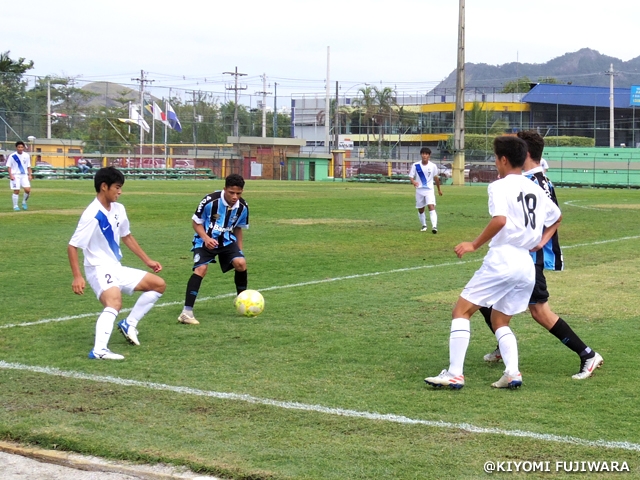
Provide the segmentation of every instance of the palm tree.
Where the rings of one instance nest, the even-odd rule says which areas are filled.
[[[369,138],[370,128],[377,110],[376,105],[376,98],[375,87],[367,86],[359,88],[358,93],[363,95],[353,100],[352,104],[361,112],[364,122],[367,126],[367,151],[369,146]]]
[[[384,125],[388,119],[390,127],[394,119],[398,117],[397,109],[397,102],[393,90],[389,87],[385,87],[380,90],[373,86],[375,96],[376,113],[374,115],[374,120],[378,127],[378,131],[379,135],[378,140],[378,156],[381,156],[382,144],[384,133]]]

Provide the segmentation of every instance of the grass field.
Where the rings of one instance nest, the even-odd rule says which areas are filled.
[[[452,249],[459,241],[474,239],[488,221],[486,187],[443,187],[444,196],[438,199],[439,234],[420,233],[411,185],[248,181],[245,189],[252,227],[244,234],[250,287],[262,291],[266,301],[265,313],[254,319],[237,317],[232,307],[234,287],[232,274],[222,275],[214,265],[203,283],[195,312],[201,326],[177,324],[190,271],[191,214],[204,194],[222,187],[222,181],[126,181],[120,200],[127,208],[135,237],[151,257],[162,262],[168,291],[139,325],[141,347],[131,347],[115,329],[109,347],[127,357],[123,362],[88,361],[100,305],[90,290],[81,298],[72,293],[66,246],[80,215],[95,195],[91,181],[35,181],[28,212],[13,212],[8,190],[0,200],[0,406],[0,438],[116,459],[186,465],[199,472],[240,479],[364,479],[485,478],[484,462],[549,462],[549,472],[493,474],[498,478],[576,478],[580,474],[563,472],[564,462],[605,461],[628,465],[624,478],[640,478],[640,425],[637,420],[640,361],[638,357],[640,192],[628,190],[564,189],[557,191],[564,217],[560,231],[567,270],[547,274],[552,306],[605,361],[603,368],[585,382],[570,379],[579,369],[579,358],[524,314],[515,317],[511,324],[518,338],[524,386],[516,391],[494,390],[489,385],[501,376],[502,365],[486,365],[481,358],[497,343],[478,313],[472,320],[472,336],[465,366],[466,386],[458,392],[431,389],[422,380],[447,367],[451,310],[463,286],[479,266],[487,248],[458,260]],[[123,246],[124,264],[144,268],[141,262]],[[606,478],[616,474],[590,473],[587,478]],[[125,297],[124,308],[130,308],[135,298]]]

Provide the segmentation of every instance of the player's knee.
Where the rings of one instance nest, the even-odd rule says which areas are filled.
[[[161,294],[165,293],[166,287],[166,281],[162,278],[161,277],[157,277],[156,285],[154,286],[153,290]]]
[[[233,261],[233,263],[234,269],[239,272],[244,272],[247,268],[246,260],[243,258],[238,258]]]

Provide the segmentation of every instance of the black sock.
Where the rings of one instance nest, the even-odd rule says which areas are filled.
[[[196,300],[203,277],[201,277],[193,273],[188,282],[186,291],[185,306],[193,308]]]
[[[486,323],[492,332],[492,333],[496,334],[492,326],[491,321],[491,317],[492,307],[481,307],[479,310],[481,314],[482,314],[484,318]]]
[[[247,270],[240,272],[239,271],[235,271],[235,275],[234,279],[236,287],[237,293],[238,295],[242,292],[247,289],[248,278]]]
[[[561,318],[559,318],[553,327],[548,331],[555,336],[570,349],[576,353],[582,358],[592,358],[595,354],[577,335],[565,321]]]

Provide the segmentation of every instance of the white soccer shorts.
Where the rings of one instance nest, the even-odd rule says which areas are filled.
[[[112,264],[114,265],[85,266],[85,273],[87,281],[95,293],[98,299],[105,290],[117,286],[124,294],[131,295],[135,292],[135,287],[140,283],[147,272],[141,270],[123,266],[119,264]]]
[[[29,188],[31,187],[29,179],[29,175],[23,174],[15,175],[14,173],[14,180],[10,180],[10,190],[18,190],[21,188]]]
[[[416,189],[416,195],[415,193],[416,201],[416,208],[423,208],[429,205],[435,205],[436,203],[435,197],[434,190],[430,189]]]
[[[461,297],[476,305],[493,308],[507,315],[513,315],[526,311],[535,283],[535,268],[532,258],[526,250],[508,245],[491,248],[485,257],[482,265],[467,284],[461,293]]]

